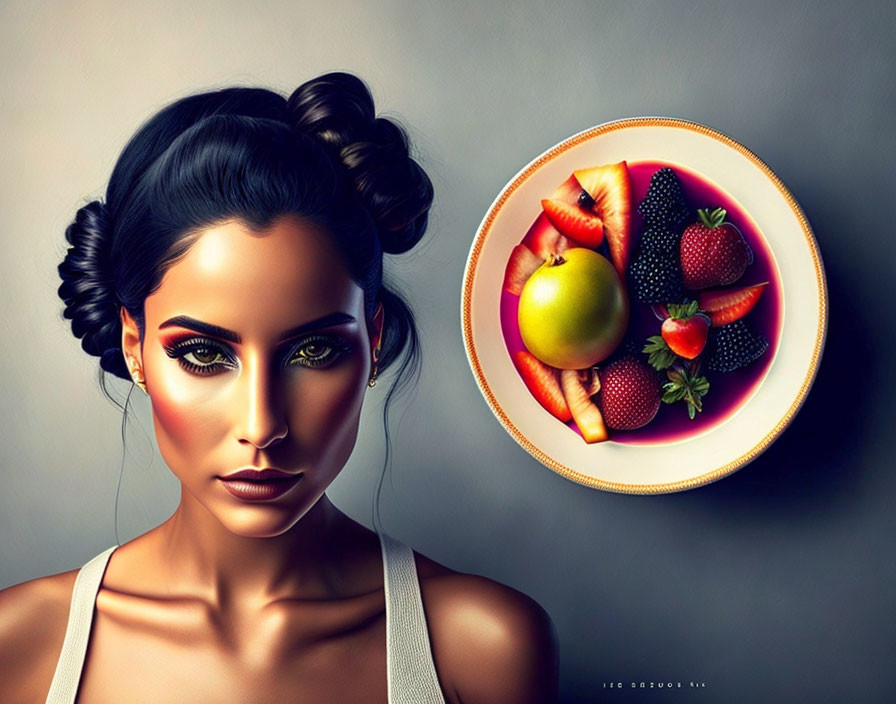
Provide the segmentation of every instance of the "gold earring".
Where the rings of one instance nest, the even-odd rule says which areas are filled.
[[[145,384],[145,380],[139,367],[136,363],[132,366],[131,372],[133,383],[141,389],[144,393],[148,395],[147,388]]]
[[[376,362],[374,361],[373,370],[368,382],[368,386],[371,388],[375,387],[377,380],[378,367]]]

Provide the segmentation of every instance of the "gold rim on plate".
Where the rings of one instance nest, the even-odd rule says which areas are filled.
[[[828,319],[827,288],[823,265],[817,243],[805,215],[793,196],[769,166],[750,150],[726,135],[704,125],[676,118],[644,117],[623,119],[602,124],[573,136],[545,152],[516,176],[492,205],[479,228],[468,259],[463,282],[461,310],[464,343],[470,364],[479,387],[492,411],[517,443],[542,464],[568,479],[584,485],[618,493],[639,494],[669,493],[698,487],[721,479],[747,464],[768,448],[790,422],[802,405],[815,378],[823,351]],[[498,402],[482,370],[472,336],[471,311],[473,282],[482,248],[497,215],[510,196],[537,170],[570,149],[600,135],[632,127],[665,127],[693,131],[718,141],[738,152],[759,168],[777,189],[797,219],[811,254],[817,280],[819,313],[816,337],[809,367],[796,397],[780,420],[757,444],[734,460],[701,475],[684,480],[659,484],[626,484],[598,479],[579,473],[548,456],[525,436],[512,422]]]

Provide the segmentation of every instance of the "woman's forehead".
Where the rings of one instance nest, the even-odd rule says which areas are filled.
[[[202,230],[186,254],[167,270],[158,289],[146,299],[145,310],[148,326],[159,323],[173,315],[185,315],[223,325],[268,329],[281,325],[288,327],[337,311],[353,313],[359,320],[363,318],[363,291],[351,278],[327,231],[314,223],[294,217],[283,217],[264,230],[253,230],[240,221],[232,220]]]

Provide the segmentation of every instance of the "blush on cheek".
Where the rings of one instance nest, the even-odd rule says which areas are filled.
[[[156,426],[157,439],[161,448],[162,444],[172,444],[180,451],[196,446],[211,430],[215,420],[208,416],[216,406],[209,398],[207,393],[203,394],[194,380],[165,379],[152,390],[152,403]]]

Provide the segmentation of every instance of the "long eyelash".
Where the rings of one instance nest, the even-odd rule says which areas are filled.
[[[206,375],[214,373],[219,367],[237,366],[228,350],[217,342],[208,338],[200,337],[190,337],[171,344],[164,345],[163,349],[169,357],[176,359],[181,366],[189,372],[199,375]],[[225,358],[226,362],[216,362],[204,365],[197,365],[185,359],[185,355],[199,349],[206,349],[216,352]]]
[[[291,352],[287,359],[287,364],[316,368],[330,366],[340,359],[343,355],[351,351],[352,345],[340,337],[332,337],[317,335],[313,335],[302,340]],[[297,357],[297,353],[306,345],[310,343],[321,343],[330,348],[331,352],[324,358],[314,359]],[[298,358],[304,360],[301,362],[293,362],[293,360]]]

